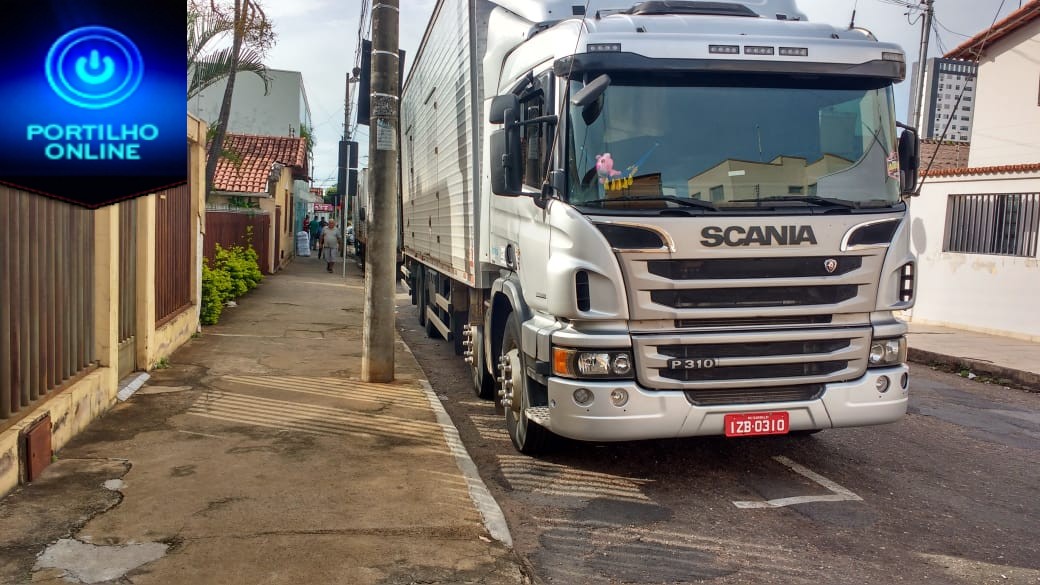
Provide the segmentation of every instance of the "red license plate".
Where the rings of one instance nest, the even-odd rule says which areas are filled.
[[[724,422],[725,436],[731,437],[785,434],[789,433],[789,412],[759,412],[752,413],[728,414],[724,416]]]

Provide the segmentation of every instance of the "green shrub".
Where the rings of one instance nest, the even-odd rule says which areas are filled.
[[[208,260],[203,263],[202,274],[202,303],[200,320],[203,325],[212,325],[217,323],[227,300],[230,296],[232,285],[230,277],[226,271],[221,268],[211,269]]]
[[[251,243],[247,243],[247,247],[237,246],[226,248],[216,245],[212,268],[208,261],[203,264],[201,321],[205,326],[217,323],[227,301],[237,298],[255,287],[264,279],[259,267],[257,252],[252,248]],[[247,230],[247,242],[251,242],[251,230]]]

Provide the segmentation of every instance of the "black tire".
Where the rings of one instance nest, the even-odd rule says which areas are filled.
[[[526,375],[526,357],[521,347],[521,331],[518,317],[514,311],[507,319],[501,347],[502,355],[509,355],[511,351],[517,350],[520,367],[520,375],[513,378],[521,381],[521,387],[514,388],[514,401],[520,400],[518,412],[511,407],[506,409],[505,416],[507,431],[516,450],[525,455],[537,455],[546,453],[552,450],[555,437],[549,430],[529,420],[524,412],[530,404],[530,393],[535,382]]]
[[[432,297],[429,285],[430,284],[424,280],[422,291],[424,302],[420,309],[422,312],[422,317],[425,323],[425,332],[427,337],[433,339],[440,339],[440,331],[436,328],[434,320],[429,317],[426,313],[427,306],[434,306],[434,313],[437,314],[437,309],[431,302]]]
[[[422,327],[427,325],[426,311],[426,292],[425,279],[423,275],[423,268],[420,268],[416,275],[415,283],[418,314],[418,322],[421,328]]]
[[[789,436],[800,437],[808,437],[815,434],[819,433],[824,429],[813,429],[811,430],[798,430],[788,432]]]
[[[427,317],[426,319],[425,330],[426,336],[431,339],[440,339],[441,336],[439,331],[436,327],[433,320]]]
[[[468,314],[465,312],[450,312],[450,328],[454,353],[459,356],[463,355],[465,349],[462,344],[463,340],[463,328],[468,320]]]
[[[484,349],[483,333],[474,333],[472,341],[473,341],[474,364],[471,368],[471,375],[473,384],[474,394],[479,398],[485,400],[490,400],[494,398],[495,394],[495,383],[494,376],[487,370]],[[483,327],[475,329],[476,332],[483,332]]]

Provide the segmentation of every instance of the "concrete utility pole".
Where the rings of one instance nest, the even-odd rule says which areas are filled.
[[[917,85],[914,89],[916,97],[912,124],[918,128],[918,135],[922,138],[926,138],[925,134],[927,130],[925,120],[923,119],[926,70],[928,50],[934,12],[934,0],[920,0],[924,7],[917,77]]]
[[[394,379],[395,320],[394,312],[396,292],[398,158],[397,129],[399,122],[399,0],[372,0],[372,41],[369,157],[371,202],[367,211],[367,244],[362,369],[362,380],[368,382],[388,382]]]

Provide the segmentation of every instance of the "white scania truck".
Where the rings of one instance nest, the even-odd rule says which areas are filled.
[[[401,119],[403,273],[428,334],[445,337],[472,366],[475,393],[496,400],[514,446],[526,454],[545,450],[555,434],[580,440],[611,441],[707,435],[738,436],[791,433],[898,421],[907,408],[906,326],[896,315],[913,305],[914,275],[905,197],[916,183],[918,138],[912,128],[896,129],[892,86],[905,78],[905,52],[865,31],[808,22],[792,0],[691,1],[569,0],[439,0],[403,89]]]

